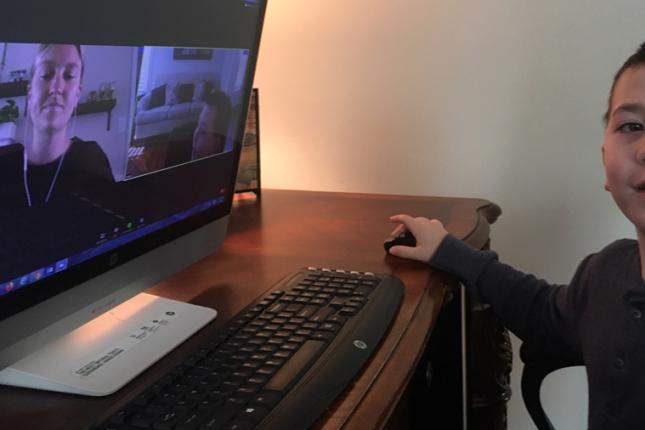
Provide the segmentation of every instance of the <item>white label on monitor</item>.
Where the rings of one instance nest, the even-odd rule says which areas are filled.
[[[152,337],[171,322],[170,319],[154,319],[149,323],[141,326],[126,337],[121,340],[102,354],[87,363],[73,373],[82,378],[90,376],[98,370],[133,347]],[[172,318],[176,315],[174,312],[168,312],[167,315]]]

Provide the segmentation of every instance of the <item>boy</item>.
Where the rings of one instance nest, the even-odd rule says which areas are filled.
[[[638,240],[619,240],[582,260],[569,286],[555,286],[498,262],[496,253],[489,251],[476,251],[449,234],[439,221],[400,215],[393,216],[390,220],[401,224],[391,233],[394,238],[407,229],[416,237],[416,247],[396,246],[388,251],[396,256],[418,260],[456,275],[469,290],[491,305],[507,327],[523,340],[522,357],[526,358],[535,352],[584,361],[587,370],[589,393],[589,429],[630,429],[643,428],[645,421],[645,372],[641,371],[645,358],[645,190],[645,42],[623,65],[614,78],[605,119],[606,126],[602,154],[606,175],[605,188],[610,192],[618,207],[636,228]]]

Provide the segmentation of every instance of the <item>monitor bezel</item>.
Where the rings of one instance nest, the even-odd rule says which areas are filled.
[[[233,168],[229,180],[226,198],[224,202],[165,227],[155,232],[120,246],[105,253],[73,266],[48,278],[43,279],[0,297],[0,323],[19,313],[76,288],[82,288],[84,283],[115,269],[162,246],[170,243],[223,218],[230,214],[233,201],[236,173],[239,162],[246,117],[242,117],[238,125],[233,148]],[[245,78],[244,97],[242,101],[242,112],[247,112],[253,85],[253,77],[255,73],[266,7],[266,0],[258,2],[258,20],[255,26],[256,34],[252,46],[243,48],[249,50],[249,60]],[[25,43],[40,43],[44,41],[17,36],[19,37],[6,38],[6,42]],[[83,40],[83,44],[105,44],[105,40],[96,37],[94,40]],[[48,41],[52,43],[64,42],[60,37],[51,37]],[[115,40],[111,45],[134,46],[126,44],[121,40]],[[193,46],[208,46],[208,43],[198,44],[194,42]],[[106,298],[113,291],[106,291]],[[197,0],[195,4],[202,3],[202,0]],[[26,6],[17,4],[16,8]],[[152,46],[162,46],[160,45],[146,44]],[[165,42],[160,38],[160,43]]]

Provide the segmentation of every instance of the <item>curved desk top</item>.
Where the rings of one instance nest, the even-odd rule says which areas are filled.
[[[490,226],[501,213],[499,207],[485,200],[460,198],[424,197],[273,190],[263,190],[261,200],[239,200],[234,204],[227,236],[222,249],[151,289],[151,293],[218,309],[218,318],[114,395],[101,398],[90,398],[0,386],[3,422],[8,428],[35,429],[46,423],[50,430],[85,428],[131,398],[190,353],[200,340],[214,332],[233,316],[283,277],[302,267],[312,266],[389,273],[399,277],[405,283],[405,295],[396,319],[369,363],[315,427],[323,429],[345,428],[350,429],[381,428],[388,422],[408,384],[435,323],[447,285],[455,283],[449,276],[429,269],[426,265],[386,255],[381,243],[394,227],[387,219],[391,214],[402,213],[440,219],[451,233],[477,248],[482,248],[488,240]]]

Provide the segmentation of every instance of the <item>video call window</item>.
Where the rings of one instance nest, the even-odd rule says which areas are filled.
[[[132,140],[128,152],[127,179],[198,159],[231,151],[233,147],[233,138],[237,133],[232,119],[240,115],[242,86],[248,59],[248,51],[235,49],[171,48],[163,47],[145,47],[140,51],[141,55]]]
[[[102,173],[116,182],[231,150],[236,130],[232,129],[234,115],[239,114],[242,87],[249,51],[240,49],[225,49],[59,45],[0,43],[4,60],[0,65],[0,108],[6,115],[0,115],[0,155],[9,151],[11,145],[15,152],[41,144],[37,137],[40,127],[50,126],[47,119],[34,112],[39,103],[51,102],[49,115],[64,137],[61,141],[77,140],[94,143],[99,159],[103,153],[106,160],[101,160]],[[70,62],[78,74],[53,100],[44,92],[52,89],[38,84],[47,82],[45,65],[55,66],[54,60]],[[54,141],[44,145],[57,145]]]
[[[130,99],[136,83],[136,48],[127,47],[31,44],[4,43],[0,44],[3,60],[0,75],[0,108],[5,114],[0,119],[0,152],[4,146],[6,152],[10,152],[8,146],[13,146],[14,151],[27,150],[29,165],[42,166],[64,154],[70,168],[68,151],[72,151],[75,155],[82,142],[92,147],[93,162],[100,158],[99,174],[105,175],[107,179],[121,180],[125,177],[126,145],[129,135],[129,118],[132,114]],[[42,154],[35,152],[36,147]]]
[[[221,204],[232,173],[232,152],[241,123],[244,86],[249,50],[240,49],[0,43],[0,233],[5,239],[0,247],[0,295],[30,284],[114,247],[161,228],[191,213]],[[195,181],[212,186],[191,188],[190,182]],[[190,171],[180,166],[197,162]]]

